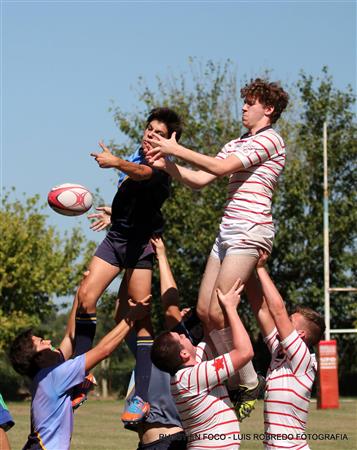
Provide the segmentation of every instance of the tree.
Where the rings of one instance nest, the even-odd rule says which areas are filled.
[[[331,285],[342,286],[352,284],[356,269],[354,256],[356,240],[354,230],[356,211],[353,207],[353,184],[357,180],[353,168],[356,158],[356,123],[352,108],[355,101],[351,88],[342,91],[334,87],[332,78],[324,67],[321,77],[317,79],[302,73],[297,83],[288,89],[292,102],[289,110],[279,122],[279,128],[287,145],[288,162],[273,203],[276,237],[270,264],[272,275],[288,304],[293,307],[301,303],[323,310],[323,294],[322,179],[322,125],[324,120],[328,120],[329,132],[329,155],[331,255]],[[164,81],[157,77],[157,87],[152,89],[145,85],[145,80],[139,80],[139,100],[143,108],[129,115],[117,106],[113,106],[114,119],[120,129],[129,139],[122,147],[112,145],[121,155],[130,153],[140,140],[146,115],[155,106],[162,105],[171,106],[183,116],[185,124],[182,140],[188,147],[214,156],[224,144],[241,133],[240,118],[238,113],[236,72],[231,62],[220,64],[209,61],[204,65],[191,60],[191,77],[181,76]],[[214,240],[225,199],[225,181],[219,181],[198,193],[173,182],[172,197],[165,205],[166,229],[165,239],[172,267],[185,304],[194,305],[206,260]],[[333,302],[332,319],[334,327],[352,327],[355,316],[356,304],[351,296],[339,295],[338,303]],[[257,328],[249,307],[245,305],[242,310],[244,318],[253,336],[257,338]],[[153,314],[156,324],[160,322],[160,306],[158,300],[157,278],[154,284],[154,307]],[[340,337],[342,343],[355,342],[355,337]]]
[[[19,329],[29,326],[38,326],[42,322],[47,323],[48,318],[56,308],[53,302],[54,297],[72,294],[82,275],[89,256],[93,250],[93,243],[87,244],[83,235],[79,229],[74,229],[70,235],[60,236],[53,226],[46,226],[46,216],[42,211],[44,207],[39,205],[39,196],[25,198],[23,203],[19,200],[11,200],[9,191],[3,196],[0,214],[0,233],[1,237],[0,260],[0,350],[4,348],[5,344],[16,335]],[[77,259],[83,254],[83,260]]]
[[[277,282],[282,293],[293,307],[302,302],[323,312],[323,171],[322,138],[323,121],[327,121],[328,129],[329,203],[330,247],[330,283],[332,287],[340,287],[353,286],[356,279],[356,243],[355,224],[357,220],[357,213],[354,207],[355,197],[353,186],[356,186],[357,127],[353,110],[355,97],[350,86],[344,92],[334,87],[332,78],[324,66],[321,77],[317,79],[302,73],[297,84],[297,92],[300,105],[294,105],[298,116],[292,130],[286,136],[289,158],[274,203],[274,214],[277,232],[271,266],[273,277]],[[355,325],[357,305],[356,298],[349,294],[334,294],[331,298],[331,328],[353,328]],[[357,341],[356,336],[339,336],[339,345],[341,361],[340,367],[341,373],[356,366],[357,360],[350,360]]]

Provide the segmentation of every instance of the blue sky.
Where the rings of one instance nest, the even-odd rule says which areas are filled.
[[[318,75],[323,65],[328,65],[338,87],[343,89],[348,84],[356,85],[356,2],[325,2],[215,1],[119,2],[1,1],[2,36],[1,49],[2,68],[1,77],[2,100],[1,105],[1,187],[16,186],[18,194],[24,192],[28,195],[39,194],[45,203],[50,187],[66,182],[77,182],[93,190],[98,187],[109,204],[115,194],[114,171],[99,169],[88,153],[97,149],[99,139],[121,141],[123,137],[115,126],[109,108],[111,99],[124,110],[133,111],[139,107],[135,87],[139,76],[143,76],[151,87],[155,87],[155,76],[164,77],[170,73],[188,72],[188,57],[196,57],[202,61],[210,59],[220,61],[230,58],[238,69],[238,79],[258,75],[266,68],[271,69],[273,78],[280,79],[283,83],[295,81],[301,69],[312,75]],[[63,230],[79,224],[88,236],[100,242],[104,235],[89,232],[86,218],[67,218],[49,210],[49,223]]]

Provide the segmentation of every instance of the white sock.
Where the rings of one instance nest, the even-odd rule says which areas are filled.
[[[249,388],[254,388],[258,382],[258,378],[251,360],[247,364],[234,374],[228,379],[228,388],[233,389],[239,387],[239,385],[243,385]],[[219,355],[230,352],[233,348],[232,336],[231,327],[218,330],[216,329],[211,331],[210,337]]]
[[[239,370],[240,385],[246,386],[249,388],[253,388],[257,386],[258,382],[258,377],[253,365],[252,361],[249,361],[248,363]]]

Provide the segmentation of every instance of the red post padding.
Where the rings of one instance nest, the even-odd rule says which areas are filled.
[[[339,408],[339,399],[338,376],[338,360],[336,340],[331,340],[327,341],[320,341],[318,345],[318,399],[317,406],[319,409],[334,408]]]

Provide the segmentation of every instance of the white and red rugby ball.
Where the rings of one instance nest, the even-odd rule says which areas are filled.
[[[91,192],[85,187],[81,185],[72,183],[65,183],[51,189],[51,190],[48,194],[48,204],[53,210],[60,214],[68,216],[78,216],[84,213],[90,209],[93,202],[93,198]]]

